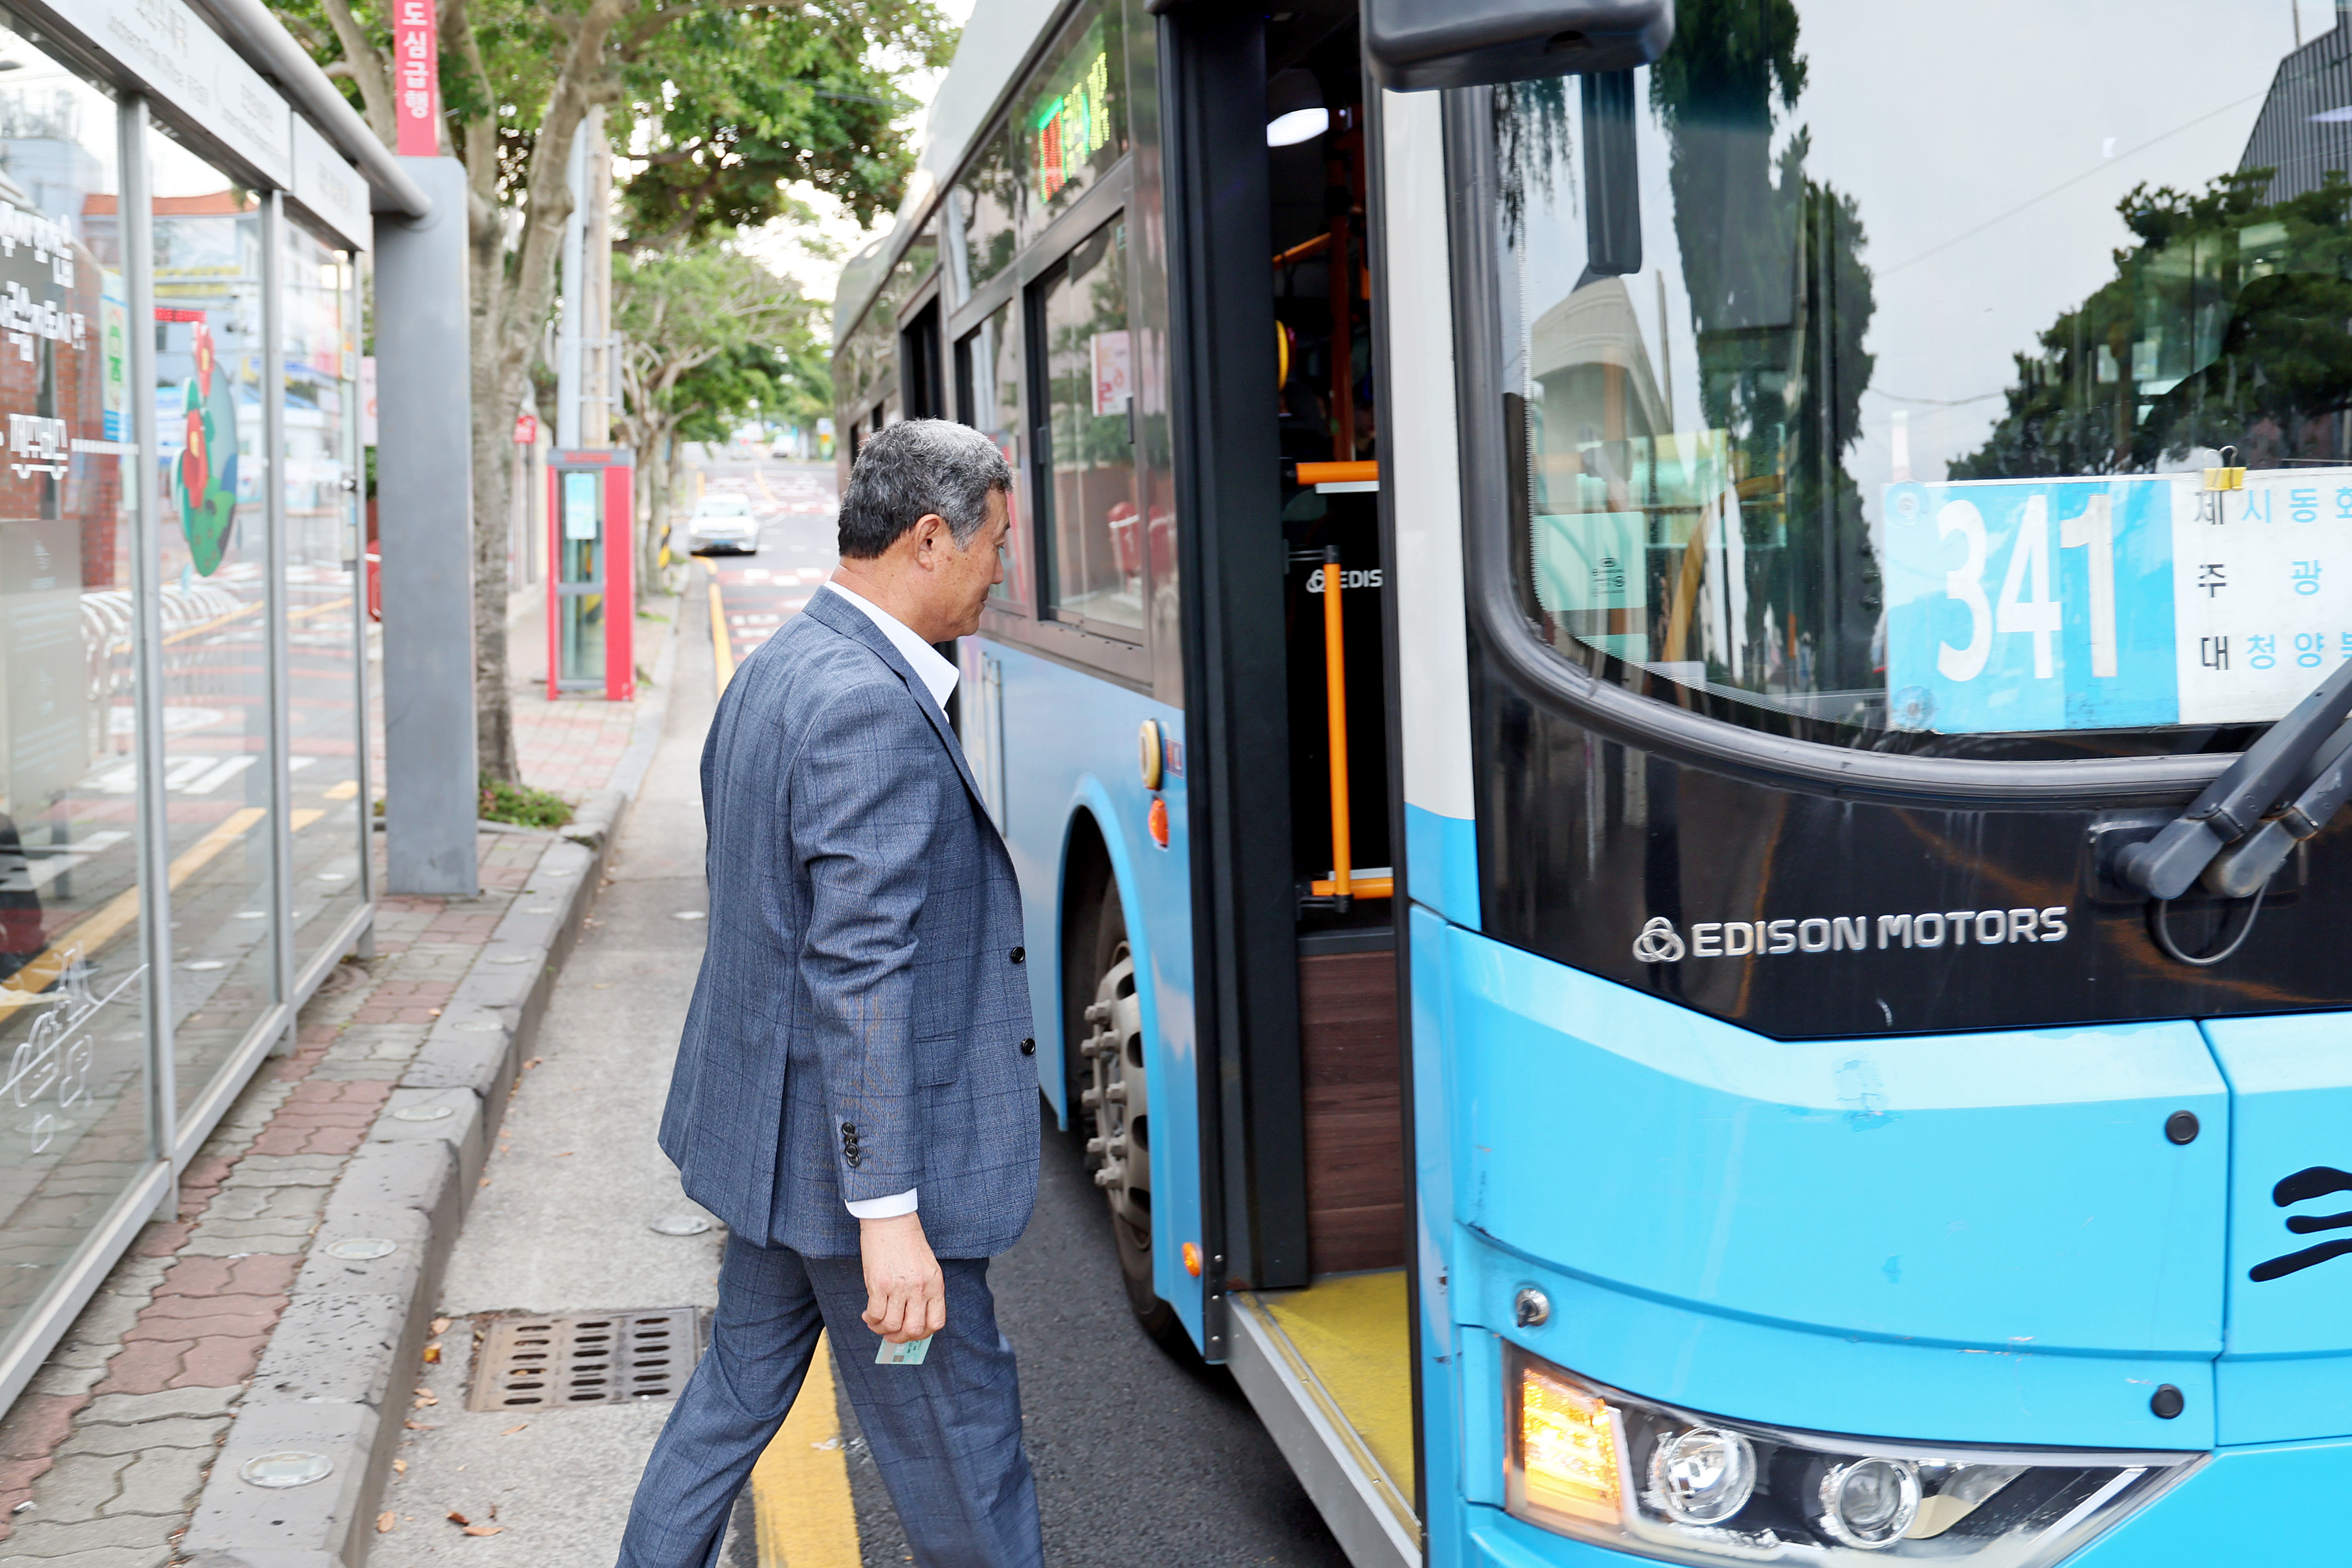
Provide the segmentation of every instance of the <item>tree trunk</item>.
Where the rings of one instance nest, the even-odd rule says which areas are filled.
[[[682,486],[683,479],[682,463],[683,443],[677,440],[673,425],[665,430],[662,439],[663,459],[663,489],[674,500]]]
[[[502,782],[522,784],[514,732],[508,626],[512,490],[512,427],[527,385],[530,350],[541,323],[522,318],[499,223],[476,224],[470,249],[474,315],[471,348],[475,659],[478,765],[485,775]]]
[[[665,531],[670,524],[676,500],[676,465],[670,455],[677,444],[674,438],[675,419],[640,420],[640,446],[637,450],[640,512],[645,521],[641,552],[641,581],[649,584],[660,583],[659,557]],[[688,541],[681,533],[669,538],[672,561],[687,560]]]
[[[494,365],[483,365],[478,356],[474,384],[473,437],[475,668],[478,764],[484,774],[502,782],[521,783],[514,734],[509,662],[508,622],[513,412],[520,400],[520,388],[500,389]]]

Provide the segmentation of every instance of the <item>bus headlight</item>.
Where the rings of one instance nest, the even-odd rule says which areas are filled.
[[[1969,1563],[1974,1568],[2047,1568],[2136,1511],[2205,1461],[2204,1453],[1992,1448],[1863,1438],[1777,1428],[1683,1410],[1601,1385],[1507,1344],[1507,1510],[1517,1518],[1580,1541],[1692,1563],[1860,1564],[1892,1561]]]
[[[1738,1433],[1713,1426],[1692,1426],[1668,1436],[1654,1446],[1649,1468],[1650,1492],[1672,1519],[1685,1524],[1714,1524],[1737,1514],[1752,1498],[1756,1475],[1754,1451],[1748,1439]]]
[[[1908,1460],[1872,1457],[1835,1464],[1823,1472],[1819,1486],[1820,1509],[1815,1522],[1824,1533],[1844,1545],[1868,1550],[1883,1550],[1903,1538],[1916,1521],[1922,1498],[1916,1466]]]

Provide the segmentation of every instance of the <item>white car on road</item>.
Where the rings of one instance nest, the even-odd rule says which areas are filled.
[[[709,494],[699,500],[688,524],[689,551],[696,552],[724,551],[739,553],[756,552],[760,545],[761,525],[751,515],[748,497],[730,494]]]

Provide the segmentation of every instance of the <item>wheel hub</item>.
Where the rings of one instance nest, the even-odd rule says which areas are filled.
[[[1092,1030],[1081,1048],[1088,1062],[1089,1085],[1081,1095],[1081,1104],[1092,1114],[1094,1133],[1087,1146],[1088,1156],[1100,1162],[1094,1173],[1095,1184],[1106,1193],[1114,1218],[1131,1230],[1138,1243],[1148,1239],[1151,1228],[1148,1088],[1144,1064],[1140,1004],[1136,993],[1133,959],[1128,944],[1120,942],[1097,986],[1095,999],[1083,1015]]]

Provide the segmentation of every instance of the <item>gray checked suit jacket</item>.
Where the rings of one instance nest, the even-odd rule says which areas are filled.
[[[719,704],[701,760],[710,907],[707,949],[685,1026],[659,1140],[692,1196],[747,1239],[816,1256],[856,1256],[859,1231],[843,1204],[919,1188],[921,1223],[936,1256],[982,1258],[1007,1250],[1028,1224],[1037,1190],[1038,1094],[1017,882],[1005,847],[983,811],[959,743],[927,689],[870,619],[837,595],[824,591],[738,668]]]

